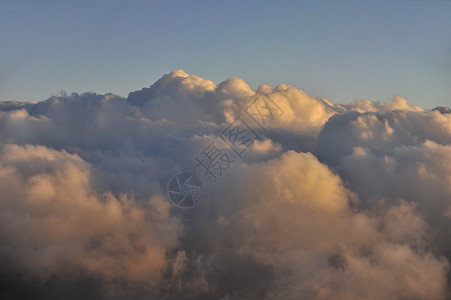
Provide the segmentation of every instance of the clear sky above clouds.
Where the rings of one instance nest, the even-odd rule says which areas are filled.
[[[92,1],[0,1],[0,100],[43,100],[62,91],[71,92],[93,91],[99,93],[111,92],[125,97],[131,91],[150,85],[164,74],[174,69],[183,69],[188,73],[211,79],[216,83],[230,77],[237,76],[245,80],[254,88],[263,83],[275,86],[282,82],[291,84],[313,96],[325,97],[335,102],[367,99],[385,102],[398,93],[412,102],[430,108],[439,105],[451,106],[451,1],[169,1]]]

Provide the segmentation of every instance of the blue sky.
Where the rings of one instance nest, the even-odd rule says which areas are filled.
[[[254,88],[263,83],[275,86],[282,82],[291,84],[314,96],[325,97],[335,102],[367,99],[386,102],[399,93],[411,102],[430,108],[439,105],[451,106],[451,1],[187,1],[96,1],[6,1],[0,0],[0,100],[43,100],[64,90],[68,93],[90,91],[101,93],[111,92],[125,96],[131,91],[148,86],[164,74],[178,68],[218,83],[227,78],[236,76],[245,80]]]

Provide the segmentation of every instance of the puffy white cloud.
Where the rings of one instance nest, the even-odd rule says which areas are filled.
[[[0,261],[3,267],[0,273],[0,296],[22,298],[61,298],[71,290],[87,291],[73,296],[118,299],[444,299],[449,297],[448,273],[450,252],[448,237],[451,223],[451,169],[447,163],[451,158],[451,115],[448,108],[423,109],[396,95],[388,104],[363,100],[348,104],[334,104],[326,99],[312,97],[291,86],[282,84],[274,88],[262,84],[255,92],[240,78],[232,78],[216,85],[210,81],[175,69],[148,88],[128,94],[127,98],[89,93],[57,96],[38,103],[0,103]],[[233,156],[234,161],[215,184],[196,165],[195,157],[212,141],[231,153],[219,140],[218,134],[239,116],[260,136],[241,157]],[[195,171],[205,186],[204,197],[196,209],[182,210],[171,208],[164,195],[169,179],[180,171]],[[24,297],[21,287],[29,291]]]
[[[395,95],[392,100],[392,101],[385,103],[374,102],[369,100],[362,100],[356,101],[352,103],[343,103],[338,105],[341,109],[357,111],[361,113],[370,112],[376,112],[385,113],[389,111],[396,110],[400,110],[415,111],[420,112],[425,110],[417,105],[409,104],[407,100],[399,95]]]
[[[354,147],[365,147],[377,152],[381,152],[401,146],[419,145],[428,140],[444,145],[451,143],[451,114],[443,114],[436,110],[431,111],[391,110],[384,113],[376,112],[361,113],[354,111],[348,111],[334,116],[328,120],[320,134],[318,144],[317,153],[321,159],[326,160],[331,163],[338,163],[340,159],[352,153]]]

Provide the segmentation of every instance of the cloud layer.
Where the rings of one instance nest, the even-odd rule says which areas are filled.
[[[0,104],[0,246],[0,296],[11,299],[51,299],[88,297],[111,299],[446,299],[450,297],[449,272],[451,212],[451,115],[445,106],[430,111],[410,103],[396,95],[391,102],[382,104],[366,100],[334,104],[327,99],[311,97],[299,89],[283,84],[273,88],[263,85],[254,91],[240,78],[232,78],[218,84],[176,69],[147,88],[133,92],[126,98],[113,95],[81,94],[63,95],[35,103],[4,102]],[[205,187],[204,196],[197,208],[187,210],[172,208],[166,198],[167,185],[172,176],[183,171],[195,172]],[[228,164],[215,179],[200,167],[196,160],[209,145],[216,145],[231,156]],[[238,122],[259,137],[252,142],[242,144],[241,158],[218,137]],[[265,102],[273,105],[273,110],[264,107]]]

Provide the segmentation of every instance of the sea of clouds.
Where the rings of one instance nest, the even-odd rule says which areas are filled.
[[[313,97],[294,87],[282,84],[274,88],[264,85],[254,91],[240,78],[231,78],[217,85],[210,81],[175,69],[148,88],[132,92],[126,99],[112,94],[100,95],[91,93],[62,95],[39,102],[0,102],[0,299],[374,299],[446,299],[450,298],[451,218],[451,112],[449,108],[424,109],[397,95],[387,104],[365,100],[349,103],[333,103],[326,99]],[[268,95],[282,113],[266,124],[263,133],[214,183],[196,164],[195,158],[229,124],[259,95]],[[183,210],[171,206],[166,195],[167,184],[174,175],[184,171],[196,173],[205,187],[203,197],[196,208]]]

